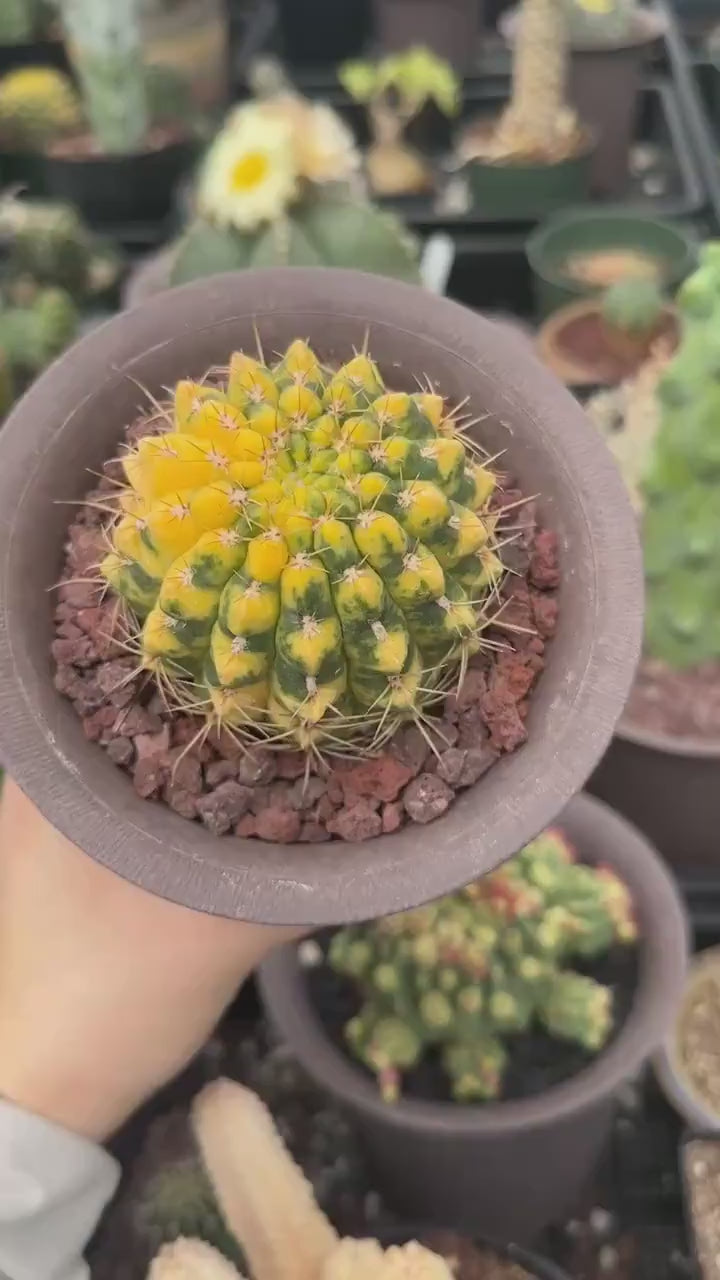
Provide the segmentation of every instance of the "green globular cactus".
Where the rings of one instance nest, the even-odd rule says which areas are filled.
[[[40,25],[42,6],[39,0],[2,0],[0,7],[0,45],[17,44],[29,42],[38,34],[38,29]]]
[[[619,332],[634,337],[643,338],[652,334],[656,329],[663,313],[664,301],[660,286],[655,280],[639,277],[621,280],[610,286],[602,295],[601,306],[601,314],[606,325]]]
[[[406,280],[411,283],[419,282],[419,248],[416,240],[393,214],[345,192],[328,190],[320,193],[292,209],[282,218],[268,223],[254,231],[245,233],[232,228],[221,228],[204,219],[198,219],[191,225],[178,245],[171,272],[171,284],[176,285],[209,275],[252,267],[279,265],[298,266],[332,266],[347,267]]]
[[[237,352],[219,386],[177,383],[172,402],[162,410],[169,430],[143,438],[121,459],[129,487],[118,492],[120,515],[112,530],[113,547],[101,571],[132,611],[141,664],[173,692],[176,700],[252,739],[262,736],[328,752],[375,745],[403,719],[416,719],[480,647],[503,564],[496,552],[497,511],[488,506],[497,481],[439,394],[388,392],[370,355],[358,353],[338,370],[323,367],[307,343],[297,340],[275,366]]]
[[[0,79],[0,140],[5,147],[22,150],[41,150],[57,139],[80,128],[82,121],[82,111],[80,101],[69,78],[60,71],[47,66],[26,66],[9,72]]]
[[[681,322],[681,344],[659,384],[660,422],[654,443],[653,456],[644,481],[645,511],[643,530],[646,585],[646,649],[649,655],[680,669],[720,659],[720,505],[717,498],[720,473],[720,242],[713,242],[702,249],[699,268],[683,283],[676,300]]]
[[[189,1157],[162,1168],[144,1184],[133,1206],[133,1226],[153,1254],[164,1244],[182,1237],[198,1237],[216,1249],[233,1262],[242,1263],[241,1253],[237,1242],[225,1222],[219,1209],[208,1178],[199,1160]]]
[[[23,305],[0,305],[0,349],[11,368],[26,377],[37,374],[70,344],[76,335],[79,319],[77,310],[70,295],[62,289],[46,288],[35,291],[33,298]]]
[[[604,1045],[612,1026],[612,994],[609,988],[566,966],[572,960],[596,957],[615,945],[632,943],[637,935],[629,891],[611,869],[580,864],[562,832],[551,830],[542,834],[496,872],[435,903],[385,919],[340,930],[333,936],[328,957],[332,968],[356,982],[364,998],[361,1010],[345,1027],[352,1053],[375,1073],[384,1099],[394,1101],[401,1092],[402,1073],[414,1067],[428,1050],[439,1050],[456,1101],[464,1102],[500,1097],[511,1036],[527,1029],[536,1021],[554,1036],[575,1042],[591,1053]]]
[[[12,194],[0,198],[0,240],[8,246],[10,274],[16,276],[29,276],[39,284],[56,285],[66,289],[78,298],[89,291],[91,270],[96,248],[95,239],[75,209],[70,205],[47,201],[23,200]]]
[[[140,0],[60,0],[60,11],[72,59],[81,87],[90,126],[99,145],[106,153],[129,154],[142,149],[146,142],[150,126],[150,112],[147,79],[143,58],[140,16]]]
[[[566,13],[570,43],[587,44],[602,44],[625,40],[632,33],[637,7],[637,0],[563,0]]]

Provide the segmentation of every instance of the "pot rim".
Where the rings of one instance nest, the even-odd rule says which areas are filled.
[[[720,1133],[720,1110],[714,1111],[692,1087],[679,1065],[679,1023],[687,1000],[694,986],[708,969],[720,971],[720,944],[694,954],[689,964],[684,987],[675,1018],[663,1042],[652,1059],[653,1071],[667,1100],[686,1121],[691,1128],[716,1134]]]
[[[583,317],[593,315],[602,321],[601,300],[595,293],[564,304],[553,311],[542,322],[536,336],[536,348],[544,363],[567,385],[575,387],[615,386],[615,383],[603,383],[596,369],[563,353],[558,344],[559,335],[566,326]],[[662,307],[662,318],[667,319],[678,316],[676,309],[672,303],[664,303]]]
[[[592,832],[602,835],[603,859],[624,877],[634,895],[644,928],[639,980],[632,1008],[615,1040],[587,1067],[570,1079],[530,1098],[480,1106],[401,1099],[392,1105],[383,1102],[372,1081],[331,1043],[309,998],[295,943],[283,946],[259,966],[259,987],[266,1012],[303,1067],[328,1090],[357,1111],[395,1128],[443,1133],[458,1128],[465,1136],[506,1133],[559,1119],[590,1106],[619,1087],[661,1044],[683,990],[689,944],[689,930],[684,906],[673,875],[648,840],[625,819],[596,798],[580,792],[553,823],[565,829],[580,851]]]
[[[691,758],[712,760],[720,757],[720,742],[709,742],[704,738],[688,737],[679,738],[657,731],[646,729],[633,725],[626,715],[616,725],[615,736],[634,745],[664,754],[683,756]]]
[[[673,238],[684,248],[683,262],[680,272],[671,271],[667,282],[673,282],[683,274],[689,261],[696,255],[699,244],[698,237],[690,230],[665,218],[655,216],[651,213],[616,204],[600,208],[579,206],[559,211],[550,215],[531,232],[526,241],[525,252],[532,271],[545,282],[587,297],[587,286],[558,270],[553,270],[545,255],[546,241],[556,233],[583,224],[597,224],[604,227],[622,223],[634,222],[642,226],[654,226]],[[617,248],[623,247],[619,238]]]
[[[478,315],[414,286],[359,272],[325,268],[277,268],[216,276],[162,293],[92,331],[41,376],[8,416],[0,440],[0,750],[10,773],[57,828],[97,860],[146,889],[195,909],[265,923],[308,925],[362,919],[436,897],[496,865],[545,826],[589,775],[609,741],[628,691],[639,651],[642,622],[642,565],[634,515],[610,453],[575,401],[519,343]],[[361,845],[286,845],[212,836],[205,828],[135,795],[130,781],[94,743],[86,743],[74,711],[52,688],[50,666],[28,647],[28,619],[19,602],[26,597],[30,538],[46,549],[43,521],[36,518],[59,492],[47,458],[68,459],[63,493],[94,456],[75,426],[91,402],[100,413],[116,393],[127,400],[144,373],[152,388],[175,377],[178,358],[190,373],[195,350],[211,357],[222,333],[223,350],[255,324],[280,332],[321,330],[329,346],[339,330],[348,346],[371,328],[371,341],[424,355],[436,378],[460,387],[467,380],[491,403],[498,428],[522,434],[555,478],[556,528],[570,512],[584,553],[570,562],[579,578],[576,618],[583,624],[582,646],[544,677],[554,692],[552,710],[544,701],[540,725],[523,749],[499,762],[478,791],[465,792],[438,823],[421,832],[407,828]],[[47,566],[40,589],[54,581]],[[478,801],[488,820],[478,822]]]
[[[662,12],[648,8],[638,8],[633,15],[633,30],[624,38],[607,41],[572,41],[570,48],[572,53],[605,54],[620,53],[654,43],[665,35],[668,28],[667,18]],[[513,7],[500,16],[497,26],[503,38],[508,44],[512,44],[519,15],[519,8]]]
[[[599,133],[593,127],[580,120],[581,144],[573,154],[552,161],[532,160],[513,160],[503,161],[481,156],[470,157],[461,161],[458,167],[458,172],[463,172],[473,165],[493,171],[524,173],[559,169],[568,166],[584,162],[597,148],[599,141]],[[473,124],[471,119],[465,126],[465,131]],[[486,118],[481,115],[477,117],[479,121]]]
[[[197,136],[190,130],[182,135],[170,138],[157,147],[147,147],[136,151],[117,153],[101,152],[79,155],[56,153],[50,150],[37,153],[44,164],[72,167],[110,165],[119,167],[136,162],[144,162],[176,151],[184,153],[193,149],[199,144]]]

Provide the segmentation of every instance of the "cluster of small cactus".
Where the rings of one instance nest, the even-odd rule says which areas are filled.
[[[8,289],[0,307],[0,351],[7,366],[14,376],[13,381],[22,382],[38,373],[73,340],[76,335],[79,317],[74,302],[67,292],[58,288],[39,288],[29,283],[24,283],[16,289]]]
[[[80,100],[70,80],[63,72],[48,66],[27,66],[10,71],[0,79],[0,139],[4,147],[20,150],[42,150],[59,138],[77,130],[82,123],[82,109]]]
[[[376,1075],[383,1098],[394,1102],[401,1091],[402,1073],[413,1068],[430,1049],[439,1050],[454,1098],[461,1103],[500,1097],[508,1054],[505,1038],[528,1029],[536,1020],[554,1037],[570,1040],[592,1053],[602,1048],[612,1028],[612,992],[590,977],[565,966],[573,959],[589,960],[618,943],[629,944],[637,935],[629,892],[611,869],[580,864],[564,835],[553,829],[542,834],[500,869],[452,895],[415,910],[337,932],[330,943],[330,966],[356,983],[365,1000],[358,1014],[347,1024],[346,1035],[353,1054]]]
[[[502,569],[495,533],[498,515],[489,505],[497,482],[462,425],[435,392],[388,392],[370,355],[358,352],[340,368],[325,368],[305,341],[296,340],[273,367],[244,353],[234,353],[225,377],[216,385],[181,381],[169,406],[160,406],[150,431],[122,459],[128,487],[118,491],[120,513],[111,530],[113,548],[102,563],[103,576],[133,611],[127,622],[141,662],[177,700],[243,736],[331,752],[383,743],[403,718],[423,723],[424,709],[450,687],[480,645]]]
[[[250,1090],[225,1079],[209,1084],[195,1101],[191,1116],[194,1135],[220,1211],[247,1262],[250,1280],[452,1280],[452,1272],[446,1260],[415,1242],[385,1249],[375,1240],[340,1239],[314,1199],[311,1186],[291,1158],[264,1104]],[[240,1274],[224,1254],[202,1239],[181,1237],[162,1247],[151,1265],[147,1280],[240,1280]]]
[[[103,150],[108,153],[131,153],[142,148],[149,132],[150,122],[147,89],[143,62],[140,17],[140,0],[60,0],[60,12],[73,63],[78,76],[91,129]]]
[[[637,0],[564,0],[570,37],[571,42],[604,44],[626,39],[632,31],[634,21],[637,10]]]
[[[89,229],[73,206],[59,202],[23,199],[12,193],[0,198],[0,242],[7,251],[6,275],[13,279],[29,277],[38,284],[58,286],[67,290],[76,299],[87,299],[115,280],[120,272],[120,259],[116,250],[100,241]]]
[[[682,285],[675,301],[682,321],[680,346],[659,383],[660,422],[653,444],[653,455],[644,480],[645,513],[643,530],[646,586],[646,651],[678,669],[720,659],[720,504],[717,497],[720,478],[720,359],[718,355],[718,327],[720,323],[720,242],[711,242],[702,248],[699,267]]]
[[[238,1245],[220,1213],[211,1186],[201,1162],[193,1155],[161,1167],[145,1184],[134,1206],[133,1227],[153,1255],[166,1243],[172,1242],[179,1237],[197,1237],[237,1263],[241,1261]]]

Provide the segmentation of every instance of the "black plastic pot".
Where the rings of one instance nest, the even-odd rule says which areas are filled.
[[[89,225],[106,228],[135,223],[146,224],[160,222],[168,216],[172,207],[176,186],[195,160],[198,144],[193,138],[169,143],[161,148],[129,155],[103,155],[78,157],[51,155],[43,156],[42,179],[48,196],[76,205]]]
[[[603,44],[574,44],[571,53],[568,86],[568,101],[577,111],[580,119],[596,131],[597,143],[591,170],[591,189],[597,195],[614,196],[623,191],[627,183],[629,151],[634,132],[637,101],[642,82],[644,66],[649,50],[663,37],[665,21],[657,10],[642,8],[635,13],[632,33],[627,38]],[[500,20],[500,30],[512,42],[518,14],[513,9]]]
[[[638,988],[630,1015],[611,1046],[586,1071],[541,1095],[515,1102],[472,1106],[404,1100],[390,1106],[382,1101],[373,1082],[332,1044],[310,999],[295,947],[286,947],[266,961],[260,972],[261,993],[269,1017],[309,1075],[341,1100],[354,1116],[378,1185],[387,1202],[401,1214],[461,1230],[527,1243],[571,1210],[594,1172],[610,1128],[616,1091],[662,1041],[682,990],[687,950],[686,922],[678,890],[658,855],[637,831],[606,807],[583,795],[575,797],[557,819],[585,859],[610,864],[630,886],[638,913],[641,952]]]
[[[45,194],[44,157],[38,152],[22,151],[0,147],[0,181],[2,187],[19,186],[31,196],[41,196]]]
[[[471,69],[477,60],[482,19],[482,0],[374,0],[376,27],[378,42],[383,53],[401,51],[415,45],[425,45],[437,55],[449,61],[457,70],[464,71]]]
[[[58,39],[39,40],[8,44],[0,43],[0,75],[22,66],[51,66],[66,72],[70,69],[67,54],[63,41]]]
[[[720,748],[698,740],[676,740],[663,735],[644,731],[623,723],[613,739],[607,752],[588,784],[588,789],[636,824],[656,845],[670,865],[684,877],[720,875]]]
[[[506,219],[512,221],[521,220],[531,210],[538,218],[561,207],[581,201],[587,196],[595,139],[590,136],[578,154],[554,163],[517,163],[499,164],[476,160],[468,163],[464,169],[470,189],[473,206],[486,218]]]
[[[599,209],[595,207],[565,210],[553,216],[541,225],[527,238],[526,251],[532,273],[537,313],[544,318],[559,307],[601,291],[569,276],[562,270],[570,254],[609,249],[633,249],[653,256],[664,265],[662,283],[672,290],[681,282],[693,267],[697,252],[697,237],[693,230],[622,206]]]
[[[372,36],[372,21],[371,0],[301,0],[275,0],[279,21],[279,32],[285,59],[291,65],[331,65],[359,55]]]

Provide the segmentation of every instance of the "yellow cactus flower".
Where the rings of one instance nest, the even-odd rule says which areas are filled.
[[[216,224],[234,227],[241,231],[251,231],[263,223],[278,219],[297,195],[297,173],[293,148],[293,129],[290,121],[280,116],[269,115],[261,105],[251,103],[238,108],[231,114],[207,153],[200,176],[198,191],[198,210]]]

